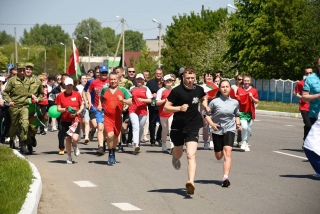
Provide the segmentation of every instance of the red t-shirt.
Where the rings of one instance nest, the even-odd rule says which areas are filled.
[[[128,108],[129,113],[135,113],[139,116],[143,116],[148,114],[147,109],[147,104],[144,102],[139,102],[137,98],[150,99],[153,97],[150,90],[145,86],[141,86],[143,87],[132,87],[130,90],[130,91],[132,95],[132,105]]]
[[[237,99],[239,102],[239,111],[242,112],[251,112],[252,114],[252,119],[255,119],[255,108],[254,103],[250,98],[248,94],[250,91],[255,99],[258,99],[258,93],[256,89],[252,87],[251,87],[247,90],[242,87],[239,87],[237,91],[238,98]]]
[[[302,111],[309,111],[309,102],[305,102],[301,100],[303,99],[299,99],[299,110]],[[302,95],[304,84],[304,80],[302,80],[298,82],[295,87],[295,92],[300,94],[301,95]]]
[[[78,111],[82,103],[82,99],[81,94],[75,91],[71,91],[73,92],[70,94],[66,94],[66,92],[60,93],[56,98],[55,103],[63,108],[68,108],[66,107],[70,106],[76,109]],[[74,116],[73,118],[69,112],[63,112],[61,115],[61,121],[66,122],[73,122]]]
[[[118,87],[114,92],[113,94],[110,89],[110,88],[107,87],[102,90],[101,96],[103,96],[104,100],[103,104],[102,102],[102,107],[104,110],[104,114],[114,116],[114,115],[118,116],[122,116],[123,104],[120,100],[119,102],[118,96],[120,96],[124,99],[129,99],[131,96],[130,92],[126,89],[123,87]]]
[[[47,85],[43,85],[43,89],[44,93],[42,101],[39,102],[40,105],[48,105],[48,86]]]
[[[99,104],[99,100],[100,98],[101,92],[103,88],[108,86],[109,84],[109,79],[107,79],[103,81],[100,79],[94,79],[96,80],[92,81],[88,89],[89,89],[90,92],[94,92],[94,101],[93,106],[97,108]]]
[[[171,91],[171,89],[170,89],[163,88],[159,89],[157,93],[157,97],[156,100],[161,100],[166,99],[169,95]],[[159,117],[164,118],[168,118],[172,115],[174,114],[172,113],[166,113],[163,111],[165,103],[163,103],[163,104],[159,106]]]

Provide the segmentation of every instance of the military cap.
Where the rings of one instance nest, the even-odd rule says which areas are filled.
[[[25,64],[23,63],[17,63],[17,68],[20,69],[25,68]]]
[[[25,67],[32,67],[33,69],[34,65],[34,64],[29,62],[25,64]]]

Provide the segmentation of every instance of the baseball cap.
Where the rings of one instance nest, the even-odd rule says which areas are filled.
[[[68,77],[67,77],[64,82],[65,85],[74,85],[74,82],[72,78]]]
[[[108,72],[108,67],[106,66],[100,66],[100,69],[99,67],[100,72]]]
[[[186,68],[182,67],[179,69],[179,74],[180,74],[184,73],[185,69]]]
[[[34,64],[29,62],[25,64],[25,67],[32,67],[33,69],[34,65]]]
[[[172,78],[170,74],[166,74],[168,75],[165,75],[163,79],[164,81],[169,80],[173,79]]]
[[[143,74],[140,73],[136,75],[136,79],[140,78],[145,79],[143,75]]]
[[[1,82],[5,82],[6,81],[5,77],[1,76],[0,79]]]

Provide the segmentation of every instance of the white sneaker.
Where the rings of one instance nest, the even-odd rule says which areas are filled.
[[[168,151],[166,145],[164,144],[162,144],[162,151],[167,152]]]
[[[248,143],[245,144],[247,144],[245,148],[246,153],[247,152],[251,150],[250,149]]]
[[[209,145],[209,149],[212,150],[214,149],[214,146],[213,141],[210,141]]]
[[[238,142],[234,142],[233,146],[236,147],[238,147],[239,143],[238,145]]]
[[[47,132],[48,130],[47,126],[45,129],[44,127],[44,131]]]
[[[66,160],[67,164],[72,164],[73,163],[72,158],[71,156],[68,156],[67,161]]]
[[[79,156],[80,155],[80,151],[77,145],[73,147],[75,156]]]
[[[56,126],[53,126],[51,130],[52,132],[57,131],[57,130]]]
[[[204,142],[204,150],[208,150],[209,148],[208,142]]]
[[[10,141],[10,137],[9,137],[5,139],[5,143],[9,143]]]
[[[247,142],[243,141],[241,146],[240,149],[245,151],[247,146]]]

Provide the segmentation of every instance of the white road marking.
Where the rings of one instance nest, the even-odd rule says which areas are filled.
[[[303,159],[308,160],[307,158],[303,157],[290,154],[278,151],[273,151],[273,152],[285,155],[299,158]]]
[[[294,125],[284,125],[287,126],[292,127]]]
[[[110,203],[113,205],[117,207],[123,211],[134,211],[141,210],[140,208],[136,207],[129,203]]]
[[[80,187],[95,187],[98,186],[89,181],[72,181]]]

